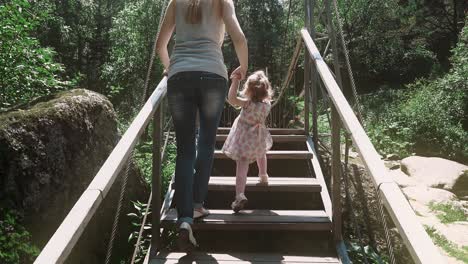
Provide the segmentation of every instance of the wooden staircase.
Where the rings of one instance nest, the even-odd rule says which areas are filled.
[[[246,190],[249,201],[246,209],[236,214],[229,208],[235,194],[235,162],[227,158],[220,150],[230,128],[220,128],[218,132],[213,173],[209,183],[209,191],[207,205],[211,212],[209,216],[195,221],[193,228],[200,247],[195,253],[188,255],[182,253],[162,251],[152,259],[147,258],[146,263],[154,264],[159,263],[341,263],[336,253],[332,234],[331,205],[328,191],[315,155],[312,140],[300,129],[269,129],[274,141],[273,149],[268,152],[268,171],[270,178],[268,186],[258,184],[256,163],[251,164]],[[174,230],[177,217],[172,195],[164,202],[172,207],[161,216],[161,227]]]

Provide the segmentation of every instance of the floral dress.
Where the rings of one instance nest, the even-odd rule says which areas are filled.
[[[226,155],[234,160],[245,160],[251,163],[266,153],[272,146],[272,138],[268,130],[265,125],[265,121],[271,109],[271,105],[269,101],[265,102],[256,102],[248,101],[241,111],[239,115],[235,120],[228,136],[223,146],[222,150]]]

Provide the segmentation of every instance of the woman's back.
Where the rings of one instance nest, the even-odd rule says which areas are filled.
[[[191,0],[176,0],[176,43],[170,61],[169,77],[179,72],[190,71],[203,71],[215,73],[224,77],[227,79],[227,73],[221,49],[224,38],[224,32],[225,32],[223,19],[220,13],[222,0],[217,3],[212,3],[219,0],[199,0],[200,9],[202,14],[200,23],[193,24],[189,23],[186,19]]]

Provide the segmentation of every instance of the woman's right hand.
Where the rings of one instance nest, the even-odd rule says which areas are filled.
[[[231,76],[240,76],[240,80],[244,80],[246,77],[246,73],[247,71],[246,67],[238,66],[240,67],[238,67],[232,72]]]
[[[234,5],[233,0],[223,0],[223,18],[226,28],[226,30],[229,34],[234,45],[238,59],[239,59],[239,64],[242,66],[234,71],[241,73],[242,79],[245,79],[248,66],[248,50],[247,41],[238,21],[235,13],[235,9]]]

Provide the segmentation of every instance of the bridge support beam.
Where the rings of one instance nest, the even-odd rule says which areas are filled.
[[[160,104],[155,112],[153,120],[153,149],[152,172],[152,217],[152,230],[151,249],[150,256],[154,256],[160,249],[160,222],[161,214],[160,216],[162,200],[161,199],[161,192],[162,182],[161,178],[162,170],[161,143],[163,136],[162,134],[163,130],[162,124],[163,120],[163,112],[162,108],[163,104]]]

